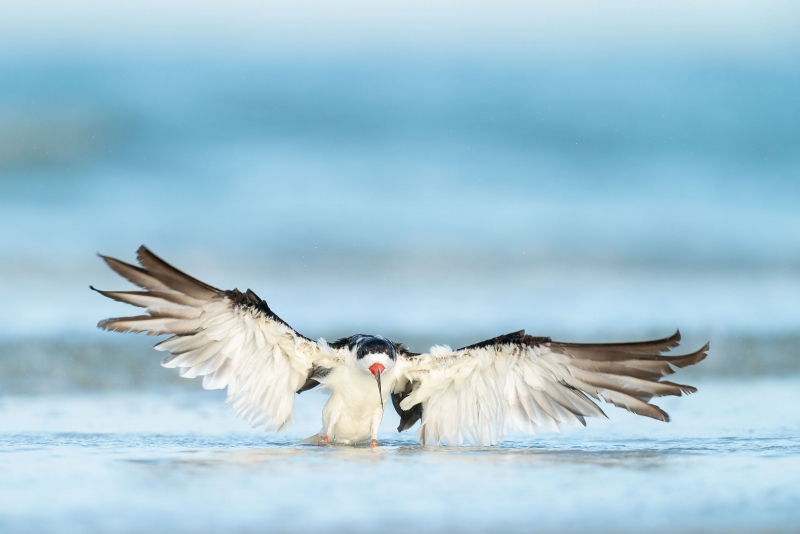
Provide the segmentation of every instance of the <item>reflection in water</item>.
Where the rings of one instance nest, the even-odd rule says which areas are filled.
[[[183,451],[158,460],[150,459],[132,459],[127,461],[146,463],[167,463],[179,467],[184,464],[208,466],[219,465],[257,465],[268,468],[270,464],[294,464],[298,467],[319,465],[328,462],[352,464],[365,464],[409,462],[441,466],[450,463],[478,462],[482,463],[557,464],[591,465],[613,468],[638,469],[654,469],[674,455],[673,451],[645,450],[620,451],[616,450],[550,450],[541,448],[509,449],[498,447],[489,450],[477,448],[426,448],[404,444],[394,446],[387,444],[371,449],[347,447],[311,452],[298,448],[282,448],[278,447],[211,451]]]
[[[170,451],[163,456],[142,458],[125,458],[126,462],[147,465],[171,466],[177,468],[188,466],[200,466],[213,467],[244,466],[268,469],[274,466],[313,469],[327,463],[343,465],[412,463],[416,465],[437,465],[475,463],[487,464],[512,463],[518,465],[584,465],[618,469],[657,469],[696,455],[737,454],[768,454],[787,455],[800,454],[800,438],[729,438],[707,439],[700,438],[662,441],[646,440],[634,440],[621,447],[617,442],[602,443],[596,441],[583,446],[572,440],[555,449],[531,443],[503,444],[492,447],[427,447],[405,440],[383,440],[380,447],[358,446],[319,446],[286,441],[274,441],[268,446],[222,449],[214,442],[210,448],[193,448]]]

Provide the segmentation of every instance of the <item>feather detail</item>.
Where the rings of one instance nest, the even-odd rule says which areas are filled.
[[[205,301],[215,297],[219,294],[219,290],[200,281],[184,273],[173,267],[161,259],[151,252],[144,246],[140,246],[137,252],[137,258],[143,269],[159,281],[173,290],[190,297],[201,301]]]
[[[695,392],[694,387],[661,380],[679,368],[698,363],[707,356],[708,344],[692,354],[674,356],[661,354],[678,345],[680,333],[654,341],[606,344],[580,344],[555,342],[548,338],[527,336],[522,330],[452,351],[446,346],[433,347],[427,354],[405,356],[400,363],[401,377],[394,391],[400,391],[395,406],[402,415],[416,413],[421,420],[420,437],[425,444],[460,444],[487,445],[497,442],[508,429],[535,432],[538,427],[557,431],[562,423],[582,427],[586,417],[606,415],[592,399],[603,400],[636,414],[668,422],[670,417],[657,406],[649,403],[652,398],[670,395],[679,396]],[[401,430],[409,427],[406,421]]]
[[[283,428],[291,419],[295,392],[305,381],[313,366],[327,358],[316,343],[302,336],[271,312],[265,302],[252,292],[222,291],[191,277],[165,262],[142,246],[137,250],[138,267],[107,256],[101,256],[112,269],[144,291],[96,291],[108,298],[145,309],[148,315],[113,318],[100,321],[99,328],[121,332],[142,332],[148,335],[173,334],[155,346],[156,350],[168,352],[162,361],[162,366],[179,369],[180,376],[188,378],[203,376],[202,386],[206,389],[228,388],[228,402],[250,423],[272,429]]]

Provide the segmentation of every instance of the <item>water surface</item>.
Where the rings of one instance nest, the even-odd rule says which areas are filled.
[[[218,394],[204,392],[5,397],[0,403],[3,430],[0,434],[0,524],[4,532],[138,532],[154,529],[171,532],[348,531],[489,532],[567,532],[587,530],[602,532],[793,532],[800,523],[800,486],[800,410],[791,399],[800,382],[797,378],[702,380],[698,394],[661,403],[674,418],[668,425],[609,409],[610,420],[590,420],[588,428],[530,436],[512,436],[497,447],[420,447],[413,434],[393,432],[398,417],[389,413],[381,430],[381,447],[318,447],[297,442],[318,430],[322,394],[300,395],[295,426],[277,435],[249,429],[230,412]]]

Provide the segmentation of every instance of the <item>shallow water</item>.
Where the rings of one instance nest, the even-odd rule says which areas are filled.
[[[792,397],[800,382],[797,377],[748,380],[710,380],[699,383],[700,391],[691,397],[666,399],[661,403],[674,418],[668,425],[609,409],[610,420],[590,420],[588,428],[530,436],[513,436],[495,448],[421,448],[413,434],[393,432],[398,419],[389,411],[382,427],[380,448],[322,447],[297,443],[317,430],[323,394],[299,395],[295,426],[277,435],[249,429],[228,410],[218,393],[176,392],[4,397],[0,402],[0,473],[0,527],[3,532],[139,532],[154,529],[165,532],[324,530],[328,532],[371,531],[380,528],[389,532],[591,531],[604,532],[730,531],[791,532],[800,528],[800,436],[800,410]]]

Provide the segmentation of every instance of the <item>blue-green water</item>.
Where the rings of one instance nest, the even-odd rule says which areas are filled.
[[[791,64],[703,63],[513,64],[341,61],[330,64],[249,61],[3,62],[0,66],[0,242],[2,257],[0,332],[16,337],[48,332],[89,332],[99,316],[121,312],[85,290],[89,284],[110,288],[118,282],[94,256],[97,251],[130,260],[142,242],[170,261],[217,286],[253,288],[307,335],[333,337],[359,329],[431,338],[453,334],[471,340],[521,328],[564,338],[660,335],[680,327],[700,338],[712,333],[795,335],[800,324],[800,217],[796,214],[800,199],[800,71]]]
[[[699,46],[696,54],[562,60],[523,54],[505,58],[359,54],[331,58],[246,54],[237,57],[140,53],[35,56],[4,49],[0,61],[0,532],[373,532],[642,532],[796,532],[800,527],[800,415],[795,398],[800,382],[800,69],[792,53],[759,59],[733,52],[720,59]],[[712,341],[708,360],[678,376],[700,388],[696,396],[662,401],[674,421],[666,425],[609,409],[610,421],[591,421],[587,430],[512,438],[492,449],[423,449],[411,435],[393,432],[397,417],[388,412],[378,449],[319,448],[296,444],[318,430],[322,395],[300,395],[295,426],[278,436],[251,430],[228,411],[221,397],[160,368],[147,340],[96,332],[96,321],[130,311],[89,291],[89,283],[107,290],[127,287],[94,256],[97,251],[130,260],[141,243],[205,282],[224,288],[252,288],[302,334],[332,339],[358,332],[381,333],[423,351],[433,342],[459,346],[518,329],[563,340],[604,341],[663,337],[680,327],[688,350]]]

